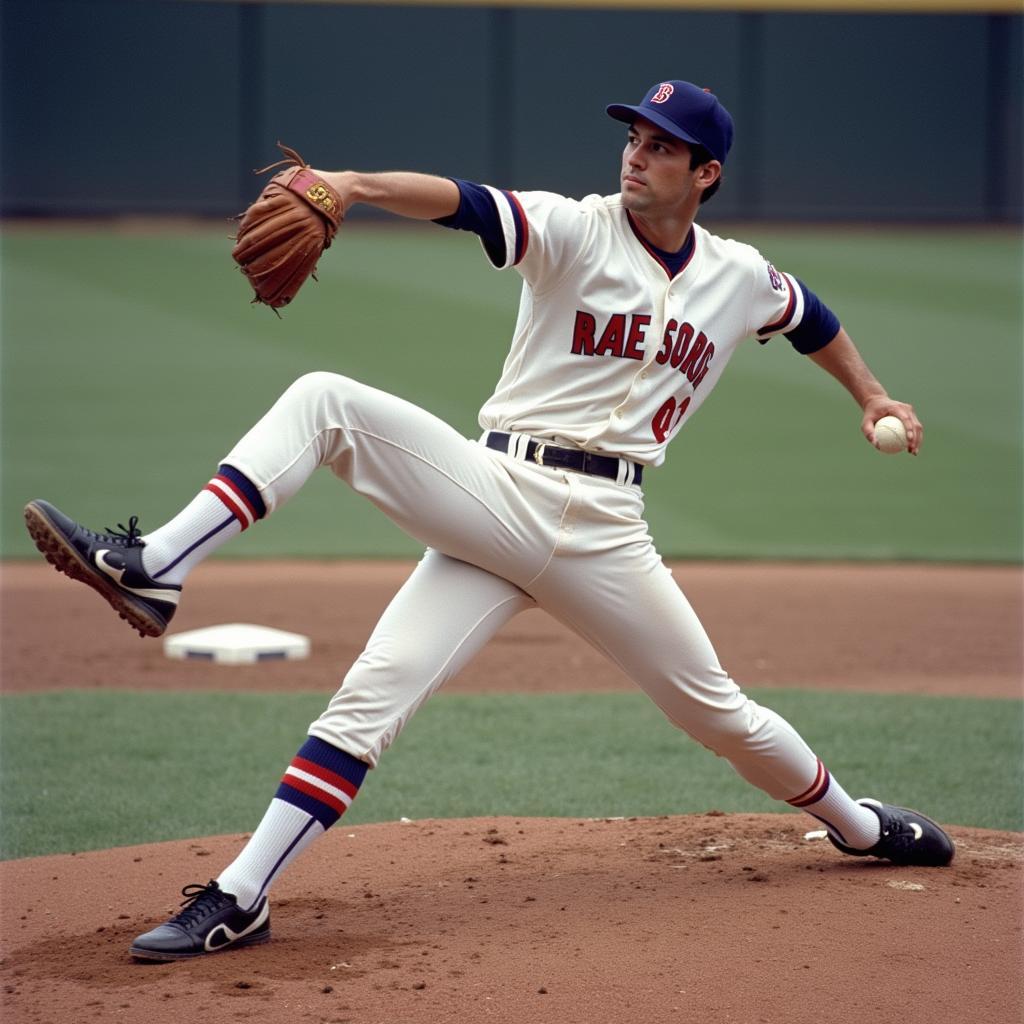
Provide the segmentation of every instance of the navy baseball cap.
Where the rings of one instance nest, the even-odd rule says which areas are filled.
[[[724,163],[733,139],[733,122],[729,113],[711,92],[684,81],[675,80],[658,83],[651,87],[639,105],[612,104],[605,109],[611,118],[631,124],[639,115],[676,137],[688,143],[703,146],[717,160]]]

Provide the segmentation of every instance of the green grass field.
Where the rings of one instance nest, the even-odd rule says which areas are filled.
[[[91,526],[113,525],[134,513],[152,530],[189,500],[230,446],[296,376],[317,368],[343,372],[418,402],[473,436],[477,409],[499,374],[515,317],[519,277],[489,270],[474,239],[434,229],[349,229],[324,259],[320,276],[278,320],[269,310],[248,306],[249,290],[230,262],[229,224],[218,228],[10,228],[0,249],[0,429],[0,550],[5,557],[36,557],[22,526],[21,507],[31,497],[46,497]],[[757,230],[741,232],[780,267],[801,277],[834,307],[891,393],[915,403],[927,428],[920,459],[879,455],[859,437],[857,409],[839,387],[779,338],[765,348],[751,343],[736,356],[715,396],[672,447],[667,465],[644,481],[651,525],[665,556],[1019,561],[1022,554],[1021,245],[1010,232],[959,230]],[[4,697],[0,704],[0,792],[3,856],[10,857],[251,829],[323,696],[72,692]],[[441,696],[422,712],[369,781],[346,821],[496,814],[595,816],[779,809],[702,748],[675,733],[640,695]],[[1024,828],[1020,783],[1022,749],[1020,705],[996,701],[775,692],[764,699],[792,719],[852,790],[922,807],[946,822],[1001,828]],[[231,544],[226,557],[414,555],[418,549],[377,511],[322,473],[290,505]]]
[[[323,694],[65,692],[4,698],[1,734],[0,796],[4,812],[0,856],[5,858],[251,830],[258,822],[308,724],[322,710]],[[428,703],[367,780],[342,825],[409,818],[505,815],[586,817],[699,813],[709,810],[760,812],[789,811],[743,781],[728,765],[671,727],[644,695],[628,694],[487,695],[441,695]],[[922,808],[944,822],[1003,829],[1024,829],[1019,773],[1024,747],[1021,716],[1005,701],[774,691],[754,695],[792,721],[851,791]]]
[[[519,277],[489,269],[474,238],[433,228],[353,228],[323,258],[319,285],[310,283],[280,321],[267,309],[248,306],[249,289],[230,261],[229,224],[222,228],[142,230],[107,228],[8,230],[2,246],[2,552],[9,557],[31,553],[19,516],[25,499],[46,496],[89,524],[103,525],[136,513],[150,529],[170,517],[205,481],[217,461],[295,376],[316,368],[347,373],[423,405],[475,436],[475,413],[499,374],[515,316]],[[882,457],[860,438],[858,410],[837,385],[781,339],[741,349],[716,393],[671,447],[667,464],[645,482],[649,514],[660,548],[666,556],[1019,560],[1022,552],[1021,245],[1013,233],[992,231],[802,229],[785,232],[761,228],[735,231],[815,289],[836,309],[889,391],[916,404],[927,429],[923,456]],[[377,512],[323,473],[282,513],[231,545],[229,556],[409,556],[418,549]]]

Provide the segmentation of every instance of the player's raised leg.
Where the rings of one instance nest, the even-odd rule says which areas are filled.
[[[130,952],[139,959],[170,960],[190,958],[233,945],[251,944],[269,938],[269,889],[284,869],[342,816],[355,797],[366,774],[424,701],[449,679],[458,673],[508,620],[534,603],[513,584],[471,565],[430,550],[382,615],[364,652],[349,671],[339,691],[321,717],[311,725],[306,740],[287,767],[263,819],[236,859],[214,881],[185,887],[188,905],[168,922],[134,940]]]
[[[534,577],[547,562],[556,542],[568,491],[561,477],[545,474],[511,474],[497,453],[463,436],[438,417],[402,399],[338,374],[315,372],[299,378],[224,459],[256,484],[271,514],[299,490],[318,467],[325,467],[379,508],[408,535],[430,547],[493,572],[519,585]]]
[[[529,473],[513,480],[487,448],[465,438],[439,418],[399,398],[334,373],[310,373],[295,382],[222,461],[217,473],[184,509],[161,528],[143,535],[134,516],[121,532],[89,530],[46,501],[34,500],[25,507],[26,524],[37,546],[61,572],[94,588],[143,636],[161,636],[175,612],[187,573],[222,545],[287,502],[320,466],[326,467],[384,511],[400,527],[420,542],[520,583],[534,576],[552,554],[567,491],[558,479]]]

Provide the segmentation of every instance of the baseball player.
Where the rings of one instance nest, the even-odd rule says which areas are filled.
[[[618,193],[575,200],[544,192],[518,192],[414,173],[318,172],[345,200],[476,233],[492,266],[517,269],[523,280],[518,320],[501,378],[480,411],[481,438],[467,439],[425,410],[344,376],[319,371],[297,379],[223,460],[215,476],[180,513],[154,532],[142,535],[134,516],[118,531],[91,532],[42,500],[26,506],[27,524],[37,544],[58,569],[96,589],[140,634],[158,636],[175,613],[188,572],[217,547],[285,504],[318,467],[327,467],[428,549],[379,621],[364,650],[287,768],[264,817],[239,855],[214,881],[185,887],[183,911],[132,943],[135,958],[176,960],[269,939],[269,889],[282,870],[346,811],[365,777],[422,703],[467,664],[501,626],[523,610],[538,605],[591,643],[636,682],[676,726],[729,762],[748,782],[823,823],[833,844],[846,855],[883,857],[896,864],[940,866],[952,861],[954,845],[938,825],[914,811],[871,800],[853,800],[789,723],[746,697],[720,664],[703,627],[654,547],[644,516],[642,479],[665,459],[666,447],[711,393],[740,342],[782,335],[843,385],[862,409],[861,430],[872,443],[874,422],[893,414],[905,425],[910,452],[918,452],[924,431],[911,406],[889,398],[830,309],[803,282],[775,268],[748,245],[717,237],[694,222],[699,206],[718,190],[733,135],[733,120],[714,94],[681,80],[655,83],[638,105],[611,105],[606,113],[627,126]]]

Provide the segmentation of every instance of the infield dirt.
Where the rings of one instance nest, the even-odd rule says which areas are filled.
[[[137,965],[126,956],[131,937],[174,912],[181,885],[214,876],[245,840],[227,836],[0,863],[4,1023],[67,1021],[374,1022],[509,1021],[518,1024],[616,1024],[638,1020],[757,1024],[841,1024],[894,1019],[904,1024],[1019,1021],[1024,1013],[1021,975],[1024,843],[1020,834],[951,827],[959,855],[947,870],[905,869],[838,856],[825,841],[804,838],[815,823],[802,815],[709,815],[620,820],[483,819],[346,826],[344,820],[300,859],[275,887],[272,943],[172,965]],[[746,685],[782,685],[1003,697],[1020,714],[1022,577],[1017,569],[992,567],[686,564],[675,571],[733,675]],[[67,686],[333,690],[410,566],[397,564],[209,563],[195,573],[174,629],[245,620],[306,633],[313,638],[313,658],[296,664],[239,668],[169,662],[157,642],[138,640],[95,596],[40,565],[3,566],[3,687],[6,693]],[[511,623],[450,690],[628,689],[628,680],[541,613],[530,612]]]

